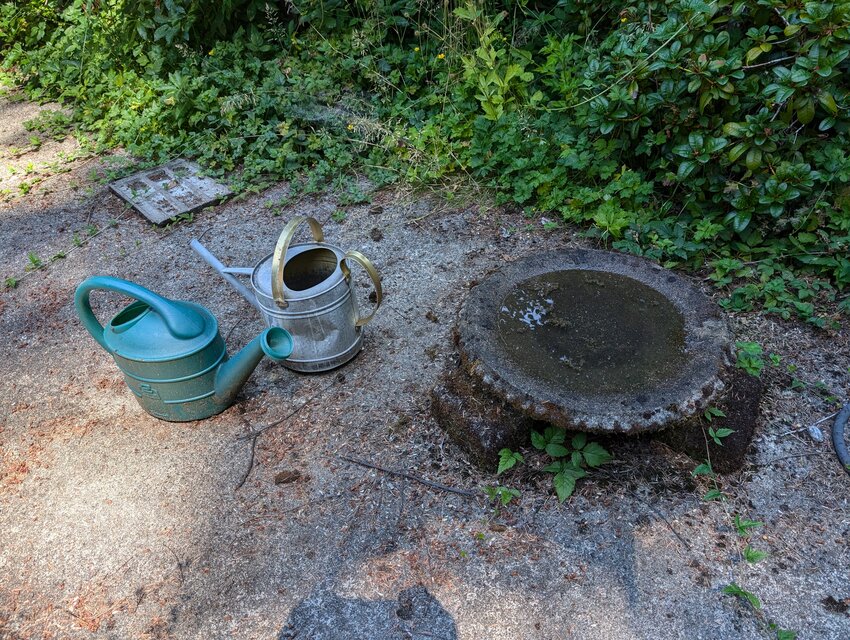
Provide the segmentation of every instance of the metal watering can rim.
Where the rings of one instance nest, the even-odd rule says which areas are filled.
[[[266,256],[253,267],[226,267],[196,239],[191,240],[190,244],[194,250],[262,314],[276,310],[264,306],[258,298],[270,299],[279,310],[286,310],[292,302],[306,302],[327,292],[341,280],[333,276],[340,272],[344,280],[350,280],[351,272],[347,260],[353,260],[362,266],[372,280],[376,295],[376,303],[371,313],[367,316],[358,318],[355,322],[356,327],[362,327],[372,319],[382,303],[383,295],[380,276],[372,262],[359,251],[351,250],[344,253],[341,248],[325,242],[321,225],[318,221],[311,217],[301,216],[293,219],[284,226],[274,252]],[[286,256],[292,248],[326,248],[334,252],[338,258],[337,269],[323,281],[310,288],[299,292],[288,290],[283,282],[283,270],[287,261]],[[308,222],[313,233],[314,242],[290,244],[296,230],[303,222]],[[255,278],[261,267],[269,262],[270,257],[272,262],[270,272],[272,291],[257,285]],[[251,277],[251,290],[234,276],[239,275]],[[275,295],[275,289],[281,294],[282,302]]]
[[[286,256],[293,237],[298,227],[306,221],[309,225],[316,243],[323,243],[324,237],[322,226],[315,218],[307,216],[299,216],[291,220],[284,226],[273,253],[271,277],[273,298],[278,307],[285,309],[290,303],[286,300],[283,279],[283,273],[286,261]],[[381,280],[376,268],[366,256],[355,250],[350,250],[344,254],[343,258],[339,261],[338,266],[346,280],[350,280],[351,272],[345,260],[351,259],[358,263],[366,270],[374,285],[376,294],[376,306],[368,316],[359,318],[356,322],[356,326],[363,326],[372,320],[383,299]]]
[[[283,282],[282,286],[286,296],[287,305],[292,302],[309,300],[322,295],[346,278],[346,274],[343,268],[346,252],[339,247],[325,242],[308,242],[292,244],[287,248],[287,262],[298,255],[317,249],[327,249],[335,254],[337,263],[333,271],[324,279],[312,286],[301,290],[293,290]],[[274,300],[274,253],[270,253],[257,263],[251,274],[251,285],[257,293]],[[264,266],[269,263],[268,274],[268,283],[262,282],[261,272],[266,275]]]

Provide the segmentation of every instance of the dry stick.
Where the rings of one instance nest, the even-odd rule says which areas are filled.
[[[753,465],[754,467],[759,468],[769,466],[777,462],[790,459],[802,458],[804,457],[821,455],[824,453],[821,451],[812,451],[803,453],[796,454],[775,458],[764,463],[756,464]]]
[[[234,490],[240,489],[245,483],[250,475],[254,465],[256,445],[258,437],[267,430],[279,425],[302,410],[306,406],[336,383],[339,379],[339,374],[327,385],[321,388],[304,402],[297,408],[282,418],[250,433],[238,437],[237,440],[251,439],[251,449],[248,467],[240,481],[236,486]]]
[[[338,458],[364,467],[377,470],[394,476],[406,478],[436,489],[460,495],[473,497],[478,494],[472,491],[454,488],[437,482],[428,480],[407,472],[391,469],[372,463],[343,455],[339,455]]]
[[[670,530],[681,543],[690,551],[691,547],[688,543],[676,530],[662,512],[655,508],[652,504],[645,501],[638,495],[636,493],[632,493],[633,498],[634,497],[645,506],[651,510],[655,515],[662,519]]]

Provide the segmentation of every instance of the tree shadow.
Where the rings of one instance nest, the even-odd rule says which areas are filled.
[[[428,639],[457,640],[457,632],[453,618],[427,590],[424,586],[419,585],[401,591],[397,600],[370,600],[339,597],[322,584],[295,608],[278,636],[278,640],[306,639],[313,640],[421,640]]]

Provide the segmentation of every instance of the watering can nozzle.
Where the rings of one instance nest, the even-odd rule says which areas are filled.
[[[220,366],[215,379],[215,397],[218,402],[226,405],[230,404],[253,371],[265,355],[276,361],[285,360],[292,352],[292,336],[285,330],[278,327],[273,327],[265,330],[244,347],[241,351]]]

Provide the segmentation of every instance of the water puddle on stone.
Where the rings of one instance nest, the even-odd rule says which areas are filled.
[[[685,360],[683,319],[672,303],[657,291],[631,278],[600,271],[568,270],[548,273],[524,281],[502,301],[498,319],[501,342],[511,362],[527,376],[583,394],[632,392],[650,388],[678,374]]]

